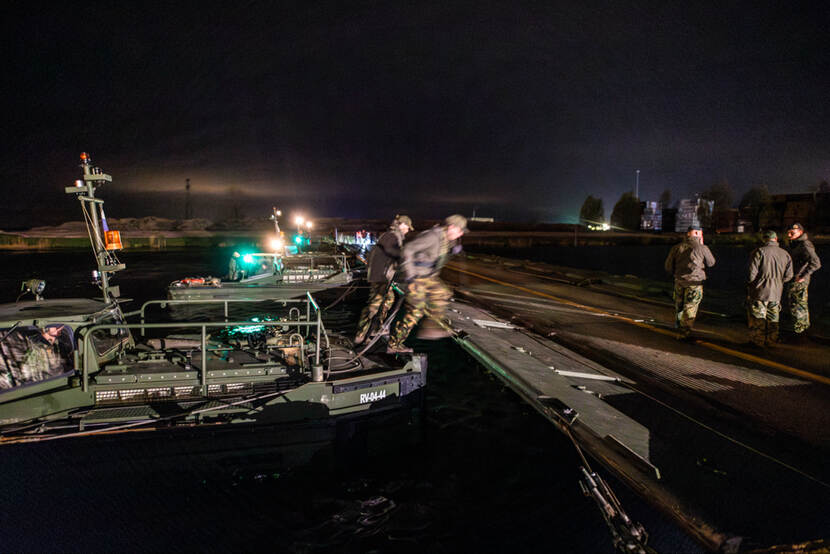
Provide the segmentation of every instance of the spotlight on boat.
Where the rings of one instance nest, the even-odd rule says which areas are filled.
[[[283,240],[279,238],[274,238],[270,240],[270,245],[272,250],[276,252],[284,248],[285,245]]]
[[[243,257],[243,262],[247,264],[253,264],[254,262],[254,257],[250,254],[245,254]]]

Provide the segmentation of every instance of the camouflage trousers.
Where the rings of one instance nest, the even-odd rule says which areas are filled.
[[[685,287],[675,283],[674,288],[673,295],[675,306],[675,327],[681,330],[684,335],[690,334],[703,296],[703,285],[694,285]]]
[[[387,282],[382,283],[371,283],[368,303],[364,308],[361,314],[358,324],[356,334],[357,342],[361,342],[363,338],[367,335],[373,320],[378,313],[381,321],[385,320],[388,312],[395,300],[395,294],[393,289]]]
[[[804,282],[794,282],[789,285],[788,290],[788,295],[789,313],[792,320],[793,332],[798,333],[802,333],[810,327],[810,322],[808,304],[808,283]]]
[[[778,342],[779,320],[781,307],[780,302],[755,300],[750,300],[748,307],[748,322],[750,341],[755,344],[761,346],[769,344]]]
[[[438,275],[428,277],[416,279],[408,286],[406,297],[406,310],[404,316],[396,325],[390,336],[389,347],[401,347],[411,331],[427,311],[431,317],[444,321],[447,307],[453,293],[441,280]]]

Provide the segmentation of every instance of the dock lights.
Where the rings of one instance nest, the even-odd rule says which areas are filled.
[[[274,251],[278,251],[284,248],[285,245],[283,240],[280,238],[272,238],[270,241],[270,245],[272,250]]]

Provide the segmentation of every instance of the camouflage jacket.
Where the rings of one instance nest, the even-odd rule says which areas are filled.
[[[793,263],[793,268],[795,273],[794,280],[804,279],[808,284],[811,274],[818,270],[821,266],[820,260],[815,251],[814,246],[805,233],[791,242],[791,255]]]
[[[413,240],[405,244],[402,251],[401,270],[408,280],[435,275],[439,273],[449,257],[451,245],[446,235],[446,228],[442,226],[437,226],[422,232]]]
[[[389,281],[393,279],[401,256],[401,250],[404,237],[398,228],[390,228],[388,231],[381,235],[369,254],[368,265],[368,273],[367,280],[371,283],[381,283]]]
[[[67,371],[66,361],[61,353],[58,341],[51,344],[42,338],[38,329],[16,329],[0,343],[0,389],[13,387],[43,380],[49,377],[61,374]]]
[[[709,248],[696,239],[686,237],[684,241],[672,247],[664,264],[666,271],[674,277],[677,284],[684,287],[699,285],[706,279],[704,267],[712,267],[715,263],[715,259]]]
[[[793,277],[793,266],[791,256],[773,240],[754,250],[751,254],[748,273],[748,294],[751,300],[780,302],[784,283],[790,281]]]

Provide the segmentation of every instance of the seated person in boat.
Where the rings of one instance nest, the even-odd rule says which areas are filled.
[[[21,327],[0,335],[0,352],[0,389],[6,389],[44,380],[50,377],[62,374],[71,369],[70,357],[72,349],[68,330],[62,325],[50,325],[43,329],[33,326]]]

